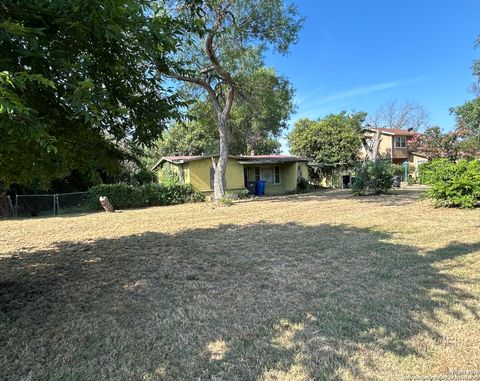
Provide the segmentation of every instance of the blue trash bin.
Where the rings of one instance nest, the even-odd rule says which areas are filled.
[[[261,196],[265,194],[265,187],[266,181],[263,181],[261,180],[256,182],[256,195],[257,195]]]

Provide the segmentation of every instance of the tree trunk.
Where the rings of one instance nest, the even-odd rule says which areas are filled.
[[[226,185],[225,177],[228,158],[228,119],[224,115],[220,114],[221,115],[217,115],[217,121],[219,133],[220,141],[220,147],[219,158],[217,162],[215,167],[214,182],[214,200],[217,201],[225,196],[225,183]]]
[[[381,140],[381,135],[380,131],[376,131],[372,148],[372,161],[376,161],[378,156],[379,148]]]

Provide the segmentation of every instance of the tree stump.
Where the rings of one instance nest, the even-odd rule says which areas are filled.
[[[115,212],[115,211],[113,207],[110,202],[106,196],[102,196],[98,198],[102,206],[106,212]]]

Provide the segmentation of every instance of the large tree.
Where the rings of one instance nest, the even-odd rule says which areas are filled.
[[[365,119],[367,113],[361,112],[350,114],[346,112],[342,112],[338,114],[332,114],[317,120],[301,119],[296,122],[288,138],[291,153],[310,157],[320,165],[326,166],[339,165],[352,165],[358,158],[358,154],[362,144],[363,135],[361,126]]]
[[[140,144],[147,144],[159,136],[167,120],[171,117],[175,99],[170,93],[166,94],[162,87],[162,73],[168,70],[163,54],[174,49],[175,22],[167,17],[152,19],[149,15],[147,0],[113,0],[100,3],[95,0],[66,0],[60,1],[34,0],[7,0],[0,3],[0,182],[7,186],[13,182],[28,185],[32,183],[47,185],[53,179],[61,178],[76,170],[94,178],[100,172],[111,172],[117,170],[122,160],[132,156],[132,149]]]
[[[368,117],[367,123],[376,128],[406,129],[410,129],[417,131],[426,129],[429,125],[430,120],[429,113],[425,107],[417,103],[413,102],[399,103],[396,101],[389,101],[379,106],[375,113]]]
[[[233,154],[247,154],[253,150],[258,154],[270,154],[278,152],[280,148],[279,138],[285,129],[294,108],[293,101],[293,89],[287,79],[277,75],[274,69],[259,67],[249,75],[239,78],[238,96],[232,107],[228,129],[228,151]],[[175,122],[158,143],[158,149],[153,151],[156,157],[160,155],[193,155],[218,153],[219,135],[215,120],[215,112],[208,98],[203,98],[193,103],[189,109],[185,120],[181,122]]]
[[[181,33],[181,40],[179,46],[181,53],[172,57],[173,68],[170,73],[172,77],[180,81],[196,86],[206,92],[215,114],[215,121],[219,136],[219,158],[214,164],[215,171],[214,180],[214,197],[219,200],[224,194],[225,174],[228,157],[228,135],[231,112],[242,78],[249,73],[250,65],[244,65],[268,46],[280,53],[286,53],[290,45],[296,41],[302,20],[298,16],[295,6],[291,4],[285,4],[284,0],[205,0],[197,2],[192,9],[183,3],[164,1],[170,5],[170,12],[185,26]]]

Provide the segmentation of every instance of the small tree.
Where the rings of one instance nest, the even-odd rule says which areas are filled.
[[[352,165],[358,158],[358,153],[362,143],[362,132],[361,125],[365,118],[366,114],[362,112],[354,114],[349,114],[345,111],[338,114],[332,114],[322,119],[317,120],[303,119],[298,120],[288,138],[290,150],[293,154],[307,156],[319,163],[330,165],[338,164],[343,165]]]

